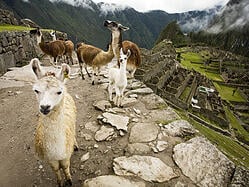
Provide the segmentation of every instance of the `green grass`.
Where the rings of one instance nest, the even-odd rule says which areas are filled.
[[[229,120],[232,127],[236,135],[236,137],[237,137],[246,141],[247,142],[249,142],[249,133],[242,127],[240,123],[230,110],[226,107],[224,107],[225,112],[228,119]]]
[[[214,85],[216,89],[220,94],[222,99],[225,100],[229,101],[246,102],[245,98],[244,98],[240,95],[239,91],[237,91],[232,95],[235,88],[230,86],[224,85],[222,85],[218,83],[214,82]]]
[[[185,89],[180,96],[180,99],[184,101],[186,101],[190,93],[191,89],[190,87],[186,87]]]
[[[239,144],[229,137],[223,135],[214,131],[214,130],[208,128],[198,123],[192,119],[186,116],[184,112],[181,112],[177,111],[177,112],[181,117],[181,118],[186,120],[190,122],[197,130],[214,144],[218,147],[218,149],[222,151],[228,158],[232,160],[235,164],[244,166],[248,168],[249,168],[249,151]]]
[[[7,31],[28,31],[34,29],[34,28],[22,26],[10,25],[0,25],[0,32]],[[46,31],[50,32],[53,30],[51,29],[41,29],[42,31]],[[57,32],[59,32],[58,30]]]
[[[34,29],[32,28],[23,26],[9,25],[0,25],[0,32],[7,31],[21,31]]]
[[[193,69],[198,72],[210,79],[212,80],[219,81],[223,81],[223,80],[219,73],[212,72],[206,71],[206,69],[203,63],[206,60],[202,58],[200,54],[195,53],[191,52],[186,52],[181,55],[182,57],[181,63],[184,68],[191,70]],[[193,62],[195,63],[190,63]],[[208,69],[208,66],[207,67]]]

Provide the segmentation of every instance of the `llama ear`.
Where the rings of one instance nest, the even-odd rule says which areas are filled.
[[[129,27],[126,27],[121,24],[118,25],[118,26],[122,31],[126,31],[129,30]]]
[[[44,75],[44,71],[43,73],[42,69],[40,65],[40,62],[38,58],[33,58],[35,59],[32,59],[30,63],[32,67],[32,69],[37,78],[38,79],[42,78]]]
[[[123,55],[124,53],[123,54],[123,50],[124,49],[120,48],[120,54]]]
[[[58,73],[57,78],[62,81],[63,81],[67,78],[69,78],[70,70],[70,69],[69,65],[68,65],[64,63],[63,63],[61,67],[61,71]]]
[[[126,55],[127,55],[127,58],[129,58],[131,54],[131,52],[129,48]]]

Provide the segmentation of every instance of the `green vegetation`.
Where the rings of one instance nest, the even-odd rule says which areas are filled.
[[[222,85],[216,82],[214,82],[214,85],[216,89],[220,94],[222,99],[225,100],[229,101],[246,102],[246,101],[240,94],[238,90],[235,91],[233,96],[233,90],[234,92],[235,88],[230,86],[224,85]]]
[[[177,111],[177,112],[181,117],[182,118],[190,122],[197,130],[214,144],[230,159],[236,164],[238,165],[242,165],[248,168],[249,168],[249,151],[239,144],[233,140],[229,137],[225,136],[210,129],[198,123],[190,118],[186,116],[184,112],[181,112]]]
[[[184,90],[182,94],[180,95],[180,99],[184,101],[186,101],[191,91],[191,88],[187,86]]]
[[[23,26],[9,25],[0,25],[0,32],[7,31],[21,31],[34,29],[32,28]]]
[[[236,136],[240,141],[244,141],[243,142],[248,144],[249,142],[249,133],[242,127],[240,123],[230,110],[229,111],[227,107],[224,107],[225,112],[228,119],[229,120],[233,130],[234,130]]]
[[[181,62],[182,66],[186,68],[187,69],[191,70],[193,69],[198,72],[210,79],[212,80],[219,81],[223,81],[223,80],[219,73],[214,72],[212,71],[208,71],[204,64],[205,59],[203,58],[202,57],[200,54],[192,52],[181,53],[182,58]]]
[[[182,32],[179,26],[176,21],[172,21],[162,30],[158,38],[155,43],[156,45],[165,39],[171,40],[173,42],[174,46],[186,46],[188,41],[187,40],[187,39]]]

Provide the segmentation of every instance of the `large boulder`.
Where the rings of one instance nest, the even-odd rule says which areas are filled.
[[[234,171],[235,167],[234,163],[232,162],[221,152],[212,144],[206,139],[202,137],[196,137],[184,143],[179,144],[174,147],[174,153],[173,157],[176,163],[182,171],[184,175],[188,176],[189,178],[199,186],[203,187],[218,186],[228,186],[229,183]]]

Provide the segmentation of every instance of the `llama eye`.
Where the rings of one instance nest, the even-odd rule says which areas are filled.
[[[63,92],[60,91],[58,91],[57,94],[59,95]]]
[[[41,93],[37,90],[33,90],[37,93],[35,94],[37,94]]]
[[[123,58],[126,60],[127,60],[127,58]]]

